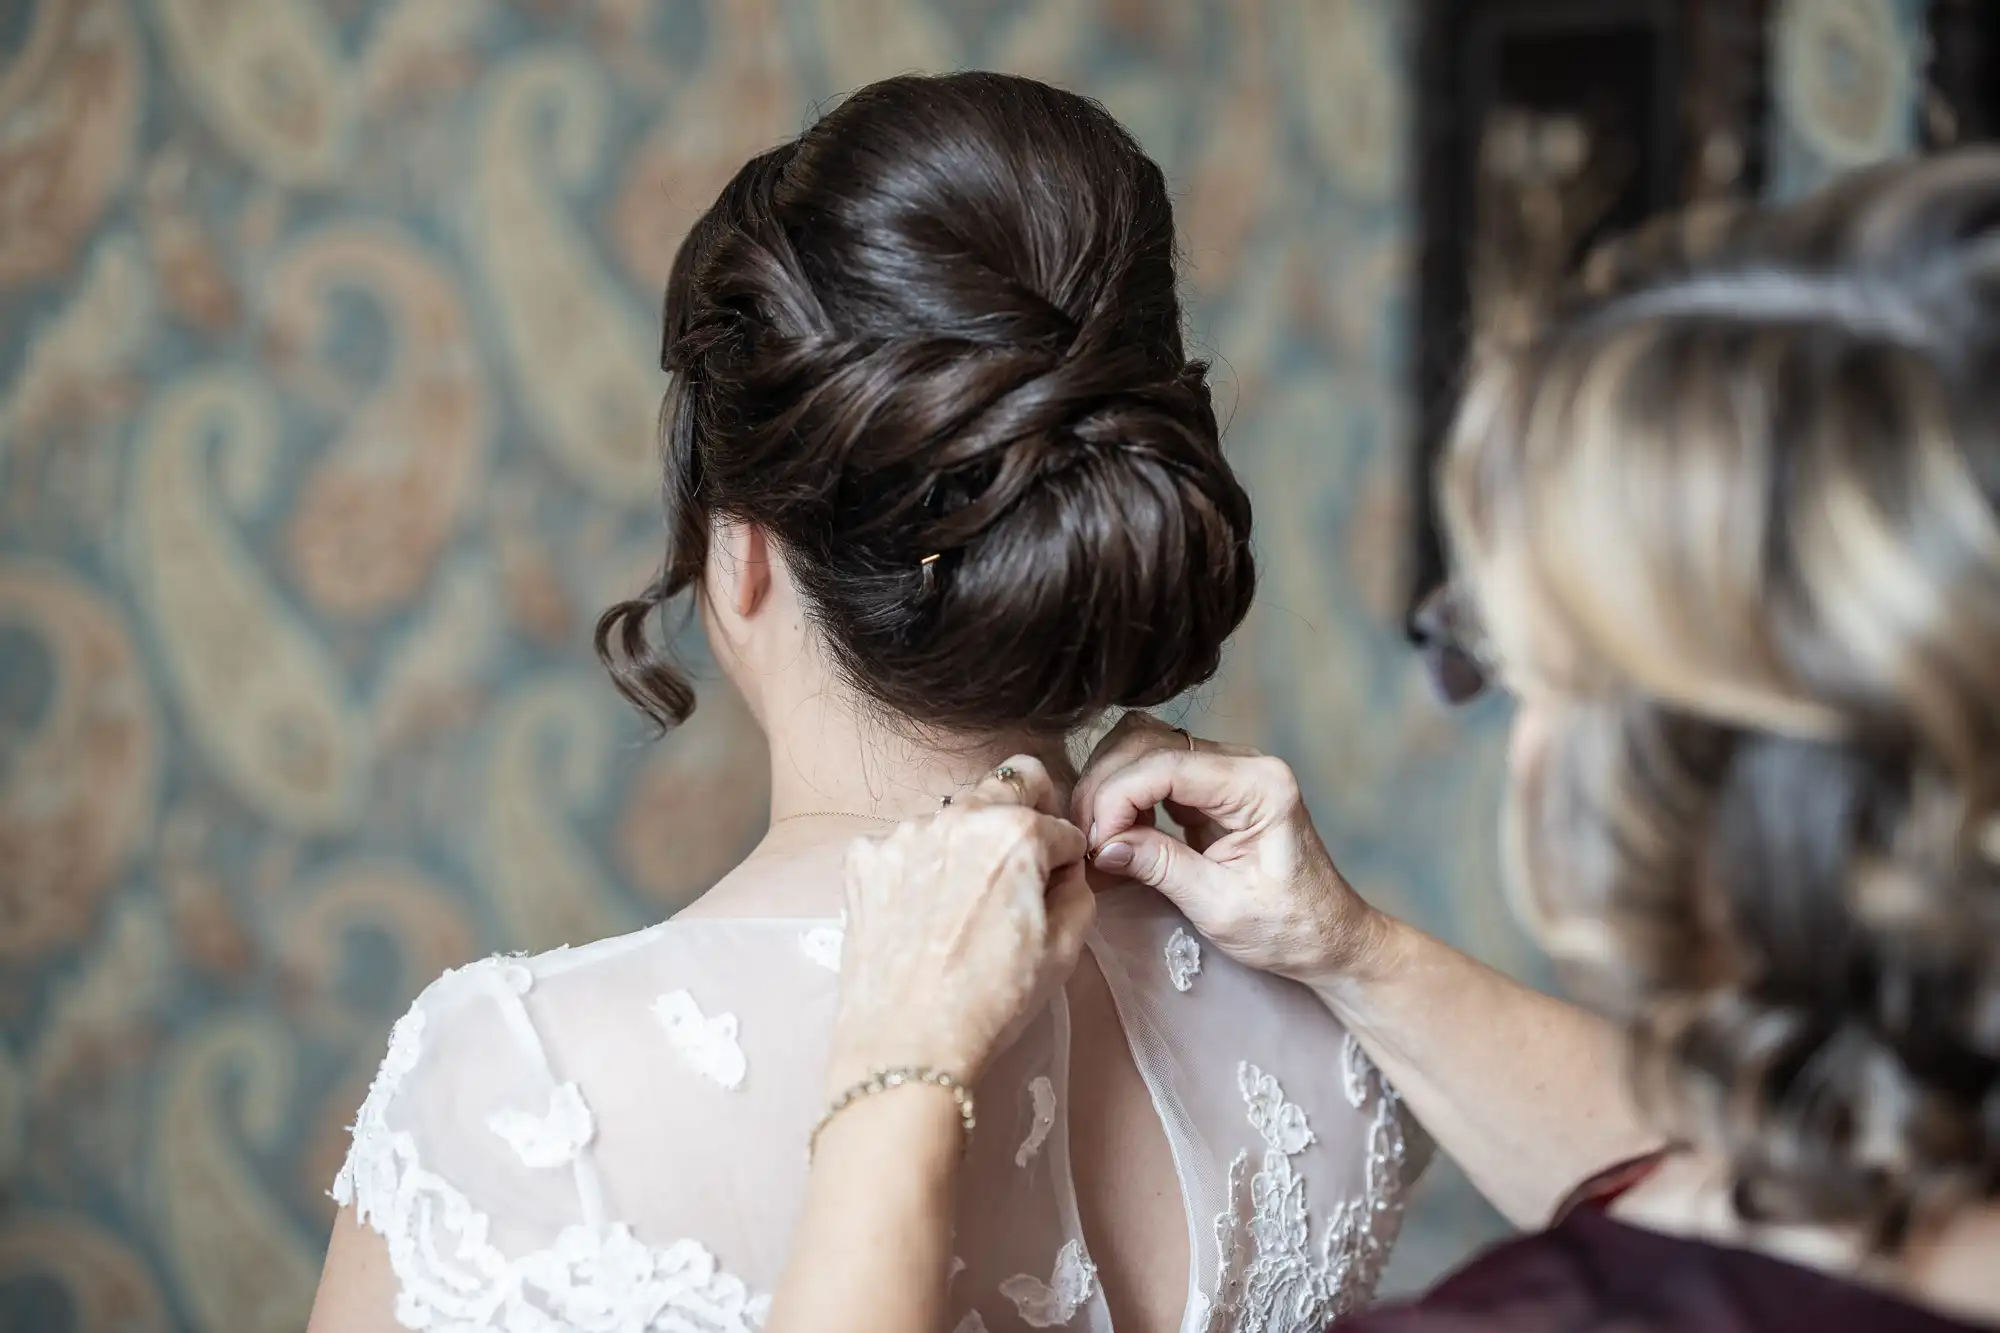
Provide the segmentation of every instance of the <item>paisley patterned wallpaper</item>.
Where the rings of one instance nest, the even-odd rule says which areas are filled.
[[[1256,490],[1267,587],[1222,680],[1192,706],[1191,725],[1274,748],[1297,763],[1331,841],[1368,891],[1508,968],[1538,975],[1499,898],[1490,849],[1501,715],[1446,719],[1429,703],[1395,636],[1405,518],[1406,4],[1378,0],[17,0],[0,6],[0,1208],[0,1330],[267,1333],[301,1327],[332,1207],[323,1194],[390,1021],[433,973],[475,955],[612,933],[672,911],[755,841],[761,817],[761,749],[720,690],[682,733],[648,748],[588,659],[585,632],[599,605],[641,581],[656,558],[654,311],[674,243],[729,170],[843,89],[902,69],[996,65],[1066,82],[1106,99],[1178,180],[1199,340],[1219,357],[1235,457]],[[1810,0],[1781,22],[1789,182],[1892,145],[1879,107],[1905,98],[1911,7],[1895,0]],[[1459,1181],[1438,1172],[1405,1235],[1404,1282],[1434,1270],[1492,1228]]]
[[[1770,192],[1785,199],[1807,192],[1832,175],[1908,151],[1916,145],[1926,49],[1924,27],[1930,0],[1788,0],[1779,7],[1773,45],[1772,91],[1777,113],[1770,124]]]

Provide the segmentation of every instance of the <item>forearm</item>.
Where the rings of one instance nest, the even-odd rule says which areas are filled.
[[[1614,1026],[1572,1005],[1532,990],[1412,927],[1390,922],[1374,958],[1343,977],[1318,982],[1314,988],[1361,1043],[1419,1120],[1487,1198],[1518,1226],[1541,1226],[1570,1189],[1594,1172],[1654,1148],[1659,1136],[1640,1118],[1627,1090],[1625,1038]]]
[[[821,1135],[809,1181],[804,1209],[765,1333],[934,1333],[943,1323],[957,1176],[964,1130],[956,1103],[934,1089],[912,1086],[862,1099],[835,1118]]]

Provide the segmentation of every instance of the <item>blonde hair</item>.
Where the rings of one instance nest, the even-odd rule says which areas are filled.
[[[1482,349],[1444,468],[1442,492],[1454,553],[1504,671],[1549,701],[1557,725],[1539,762],[1516,782],[1509,819],[1518,889],[1552,947],[1618,981],[1631,1008],[1639,1088],[1673,1131],[1727,1154],[1747,1218],[1861,1226],[1888,1245],[1930,1210],[2000,1193],[2000,366],[2000,151],[1967,151],[1875,170],[1794,207],[1688,216],[1602,254],[1548,320],[1515,345]]]

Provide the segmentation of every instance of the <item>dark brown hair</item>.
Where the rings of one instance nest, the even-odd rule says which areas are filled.
[[[1747,1220],[1851,1226],[1891,1247],[1916,1223],[1971,1200],[2000,1197],[2000,152],[1985,149],[1889,166],[1794,206],[1705,216],[1654,229],[1591,265],[1583,291],[1521,345],[1492,350],[1469,390],[1445,473],[1449,528],[1497,663],[1550,711],[1549,741],[1513,791],[1516,882],[1554,951],[1616,980],[1630,1003],[1640,1088],[1670,1130],[1725,1156]]]
[[[662,365],[671,377],[663,409],[670,541],[663,574],[644,594],[604,613],[595,640],[622,693],[664,728],[686,719],[695,701],[686,676],[649,640],[648,621],[663,603],[700,584],[714,518],[759,524],[777,543],[841,670],[856,686],[895,714],[945,728],[1066,730],[1108,707],[1158,704],[1211,677],[1254,592],[1249,499],[1223,459],[1204,365],[1184,351],[1172,213],[1162,172],[1098,103],[1027,79],[986,73],[888,79],[858,91],[799,137],[746,163],[680,246],[665,298]]]

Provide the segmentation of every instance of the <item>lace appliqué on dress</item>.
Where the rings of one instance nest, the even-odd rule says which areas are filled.
[[[1286,1099],[1275,1079],[1246,1063],[1238,1071],[1249,1119],[1267,1143],[1261,1167],[1251,1175],[1249,1153],[1238,1154],[1230,1170],[1230,1211],[1216,1218],[1219,1265],[1218,1293],[1205,1302],[1208,1333],[1282,1333],[1294,1329],[1318,1329],[1363,1306],[1371,1296],[1399,1229],[1404,1146],[1398,1098],[1360,1054],[1363,1082],[1345,1085],[1351,1101],[1361,1088],[1360,1108],[1373,1101],[1364,1196],[1336,1206],[1314,1248],[1304,1182],[1290,1160],[1313,1141],[1303,1110]],[[1344,1051],[1346,1070],[1354,1070],[1358,1047]]]
[[[1186,993],[1192,989],[1194,977],[1202,971],[1200,944],[1183,928],[1176,928],[1165,947],[1165,961],[1170,980],[1176,991]]]
[[[388,1051],[356,1120],[351,1149],[330,1193],[384,1237],[398,1285],[395,1316],[404,1327],[436,1333],[552,1333],[758,1333],[769,1308],[769,1297],[753,1296],[698,1243],[685,1239],[663,1248],[648,1247],[621,1224],[600,1230],[572,1224],[547,1248],[511,1259],[489,1242],[490,1220],[447,1180],[423,1168],[413,1135],[391,1129],[387,1114],[401,1081],[419,1062],[425,1013],[413,1008],[393,1029]]]
[[[423,1010],[413,1007],[392,1026],[387,1050],[351,1129],[352,1140],[348,1156],[334,1179],[330,1194],[341,1205],[357,1204],[358,1217],[367,1200],[387,1200],[397,1192],[399,1173],[386,1120],[387,1106],[404,1076],[415,1067],[421,1052],[421,1040],[426,1019]]]
[[[576,1084],[572,1082],[559,1085],[552,1094],[548,1111],[542,1115],[511,1109],[501,1109],[487,1116],[487,1126],[511,1146],[525,1166],[542,1170],[568,1164],[594,1135],[594,1119]]]
[[[1302,1108],[1288,1101],[1276,1079],[1253,1066],[1246,1063],[1239,1066],[1239,1085],[1247,1107],[1249,1121],[1259,1132],[1269,1148],[1287,1156],[1296,1155],[1316,1141]]]
[[[1084,1252],[1080,1242],[1071,1239],[1059,1252],[1050,1281],[1046,1283],[1031,1275],[1018,1274],[1001,1283],[998,1292],[1013,1303],[1022,1321],[1035,1329],[1066,1326],[1094,1293],[1096,1286],[1096,1267]]]
[[[801,952],[814,963],[837,974],[841,971],[841,962],[844,943],[844,929],[840,926],[811,928],[801,933],[798,941]]]
[[[1370,1093],[1370,1082],[1374,1069],[1358,1038],[1350,1032],[1344,1036],[1341,1066],[1343,1090],[1349,1105],[1356,1109],[1365,1109]]]
[[[1028,1090],[1033,1104],[1033,1120],[1028,1134],[1018,1149],[1015,1159],[1017,1167],[1025,1168],[1039,1153],[1055,1123],[1056,1098],[1051,1080],[1044,1076],[1038,1076],[1029,1083]]]
[[[988,1333],[988,1327],[980,1313],[975,1309],[967,1312],[955,1326],[954,1333]]]
[[[421,1054],[426,1015],[420,1005],[413,1005],[391,1028],[387,1051],[350,1129],[352,1141],[348,1156],[336,1177],[329,1194],[345,1206],[357,1199],[386,1199],[396,1191],[398,1178],[386,1115],[388,1105],[404,1077],[416,1066]],[[433,986],[440,986],[454,976],[496,975],[515,995],[525,995],[533,986],[533,975],[515,955],[494,955],[445,972]]]
[[[747,1070],[747,1061],[738,1040],[738,1024],[733,1012],[706,1018],[688,990],[681,990],[658,996],[652,1007],[653,1013],[665,1027],[673,1047],[695,1070],[726,1089],[734,1090],[742,1086]]]

